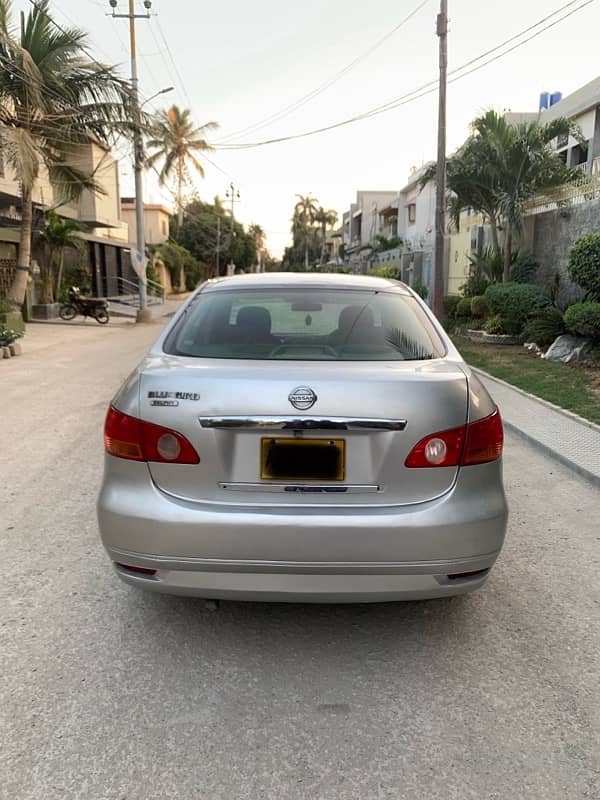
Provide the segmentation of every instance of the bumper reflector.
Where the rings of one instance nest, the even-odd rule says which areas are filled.
[[[152,576],[156,575],[157,571],[156,569],[143,568],[138,566],[128,565],[116,562],[115,561],[116,566],[129,572],[142,575]]]
[[[480,577],[489,572],[489,568],[485,569],[461,573],[450,574],[446,576],[450,580],[462,580],[471,578]]]

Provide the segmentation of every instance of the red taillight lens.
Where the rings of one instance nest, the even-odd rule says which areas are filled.
[[[502,455],[503,445],[503,429],[500,415],[497,409],[494,413],[483,419],[465,426],[431,434],[420,441],[413,449],[405,461],[405,466],[409,468],[427,468],[465,466],[486,463],[496,460]]]
[[[460,428],[434,433],[421,440],[413,449],[405,461],[405,466],[411,468],[453,467],[459,464],[465,436],[465,427],[461,426]]]
[[[483,419],[468,425],[465,447],[461,463],[465,465],[472,465],[493,462],[502,456],[504,436],[501,417],[497,408],[494,413]]]
[[[200,459],[191,443],[180,433],[124,414],[111,406],[106,417],[104,438],[106,451],[112,455],[129,460],[184,464],[198,464]]]

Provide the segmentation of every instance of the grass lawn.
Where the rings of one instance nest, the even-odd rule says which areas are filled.
[[[455,336],[455,343],[462,355],[469,364],[528,392],[596,423],[600,425],[600,368],[548,362],[521,347],[484,345],[473,342],[463,336]]]

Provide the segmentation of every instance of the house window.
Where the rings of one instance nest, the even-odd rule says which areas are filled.
[[[561,135],[557,137],[556,144],[557,149],[561,149],[565,147],[567,147],[569,138],[568,134],[561,134]]]
[[[416,204],[409,204],[407,208],[408,210],[408,220],[409,224],[415,224],[416,222]]]
[[[167,223],[164,219],[162,222],[162,233],[164,236],[168,235],[167,224]]]

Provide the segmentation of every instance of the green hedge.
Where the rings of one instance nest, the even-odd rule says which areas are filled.
[[[471,316],[471,297],[462,297],[459,302],[456,309],[456,316],[459,318],[463,318],[465,319]]]
[[[492,313],[500,318],[507,334],[514,335],[520,335],[529,317],[549,303],[542,288],[532,284],[505,283],[490,285],[484,294]]]
[[[591,338],[595,340],[600,340],[600,302],[582,302],[570,306],[566,311],[564,317],[565,324],[568,330],[573,333],[582,336]]]
[[[572,280],[584,289],[589,300],[600,301],[600,233],[593,233],[581,237],[577,240],[570,252],[568,264],[568,273]]]
[[[488,316],[490,312],[490,307],[485,295],[479,295],[471,298],[470,309],[472,316],[476,318],[484,318]]]
[[[443,297],[443,302],[444,314],[446,319],[452,319],[456,318],[456,314],[458,306],[462,298],[458,295],[447,295]]]
[[[526,324],[523,333],[524,342],[533,342],[540,347],[547,347],[551,345],[557,337],[565,333],[566,328],[563,316],[559,309],[552,307],[548,307],[536,313]]]

